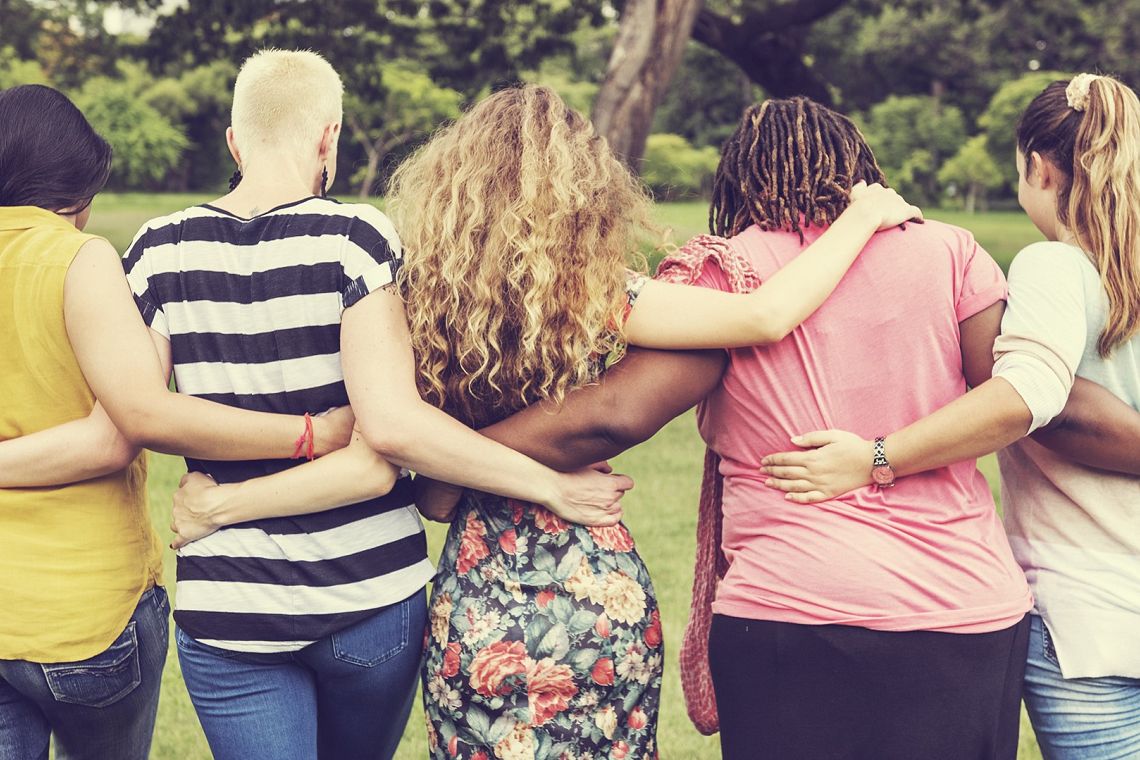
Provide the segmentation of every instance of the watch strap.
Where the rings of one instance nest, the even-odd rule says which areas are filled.
[[[874,439],[873,450],[873,460],[872,467],[885,466],[890,466],[885,453],[885,437],[880,436]]]

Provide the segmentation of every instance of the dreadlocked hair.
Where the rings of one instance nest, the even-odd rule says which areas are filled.
[[[805,97],[771,99],[747,108],[734,134],[725,142],[713,184],[713,197],[708,221],[712,234],[730,238],[754,224],[765,230],[788,230],[798,232],[802,243],[804,226],[825,226],[833,222],[848,205],[851,187],[859,181],[886,184],[885,177],[862,133],[850,119]]]

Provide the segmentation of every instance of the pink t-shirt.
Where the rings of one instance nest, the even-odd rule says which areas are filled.
[[[932,412],[965,392],[958,323],[1005,298],[1005,281],[997,264],[965,230],[935,222],[877,234],[827,302],[787,338],[773,346],[732,350],[723,383],[697,409],[701,434],[722,459],[724,528],[722,544],[730,566],[718,589],[713,612],[737,617],[807,624],[843,624],[890,631],[929,630],[964,633],[994,631],[1015,624],[1033,603],[1025,578],[1012,555],[986,481],[973,460],[899,479],[894,489],[867,488],[815,505],[796,505],[765,485],[759,462],[766,453],[794,449],[789,437],[817,429],[838,428],[869,438],[892,432]],[[796,234],[750,228],[729,242],[765,279],[804,250]],[[696,284],[730,291],[724,272],[710,259]],[[818,229],[806,232],[806,246],[822,233]]]

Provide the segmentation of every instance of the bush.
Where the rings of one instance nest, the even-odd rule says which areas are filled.
[[[939,196],[937,175],[940,164],[958,151],[967,138],[965,119],[961,110],[929,96],[892,96],[871,108],[865,120],[865,132],[888,181],[913,202],[921,204],[931,203]]]
[[[143,100],[133,83],[123,80],[100,77],[87,81],[74,100],[93,127],[111,144],[114,151],[110,184],[116,188],[155,188],[179,163],[189,143],[182,129],[152,106]]]
[[[695,148],[683,136],[672,134],[655,134],[649,136],[641,168],[641,177],[659,200],[672,200],[697,197],[709,191],[719,160],[719,153],[714,147]]]
[[[6,46],[0,49],[0,90],[22,85],[33,84],[49,85],[48,80],[40,64],[33,60],[21,60],[14,49]]]
[[[954,186],[957,194],[963,196],[965,210],[970,213],[974,212],[978,201],[984,201],[987,190],[999,188],[1003,185],[1003,176],[998,166],[987,151],[986,135],[976,135],[966,142],[955,156],[945,163],[939,171],[938,179],[945,186]]]

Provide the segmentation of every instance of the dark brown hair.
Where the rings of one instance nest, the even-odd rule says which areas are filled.
[[[54,89],[39,85],[23,85],[0,91],[0,206],[33,206],[56,212],[77,212],[87,207],[95,196],[105,185],[110,172],[112,150],[109,144],[97,134],[80,111],[66,96]]]
[[[851,187],[859,181],[887,183],[864,136],[850,119],[808,98],[769,99],[746,109],[738,127],[724,145],[714,180],[709,222],[712,234],[730,237],[755,224],[766,230],[781,229],[797,231],[803,239],[801,224],[822,226],[832,223],[848,205]]]

